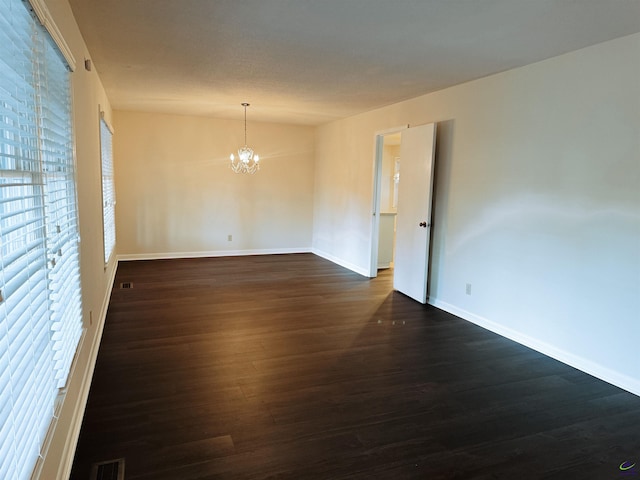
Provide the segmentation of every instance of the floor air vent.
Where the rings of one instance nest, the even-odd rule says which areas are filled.
[[[124,480],[124,467],[125,465],[124,458],[119,459],[95,463],[92,466],[90,480]]]
[[[129,289],[133,288],[133,283],[131,282],[124,282],[120,284],[120,288],[123,289]]]

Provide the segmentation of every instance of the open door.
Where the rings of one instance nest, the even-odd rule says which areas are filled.
[[[427,290],[433,180],[436,124],[428,124],[407,129],[402,132],[400,155],[402,163],[399,186],[396,225],[396,243],[394,267],[394,289],[424,304],[427,299]]]

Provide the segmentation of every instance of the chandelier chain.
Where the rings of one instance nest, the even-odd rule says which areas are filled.
[[[244,103],[243,102],[244,110],[244,141],[245,147],[247,144],[247,116],[246,118],[247,113],[246,110],[248,105],[250,104]]]

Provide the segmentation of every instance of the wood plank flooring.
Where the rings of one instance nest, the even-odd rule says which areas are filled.
[[[71,480],[88,480],[91,463],[125,457],[125,480],[295,479],[585,479],[640,478],[640,397],[633,395],[437,309],[417,303],[392,290],[390,271],[370,280],[311,254],[124,262],[119,266],[73,469]],[[625,461],[639,464],[623,473],[618,467]],[[119,289],[122,282],[132,282],[132,289]]]

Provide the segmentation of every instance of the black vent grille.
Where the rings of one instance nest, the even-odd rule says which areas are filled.
[[[124,458],[113,460],[95,463],[93,463],[90,480],[124,480],[124,464],[125,466]]]

